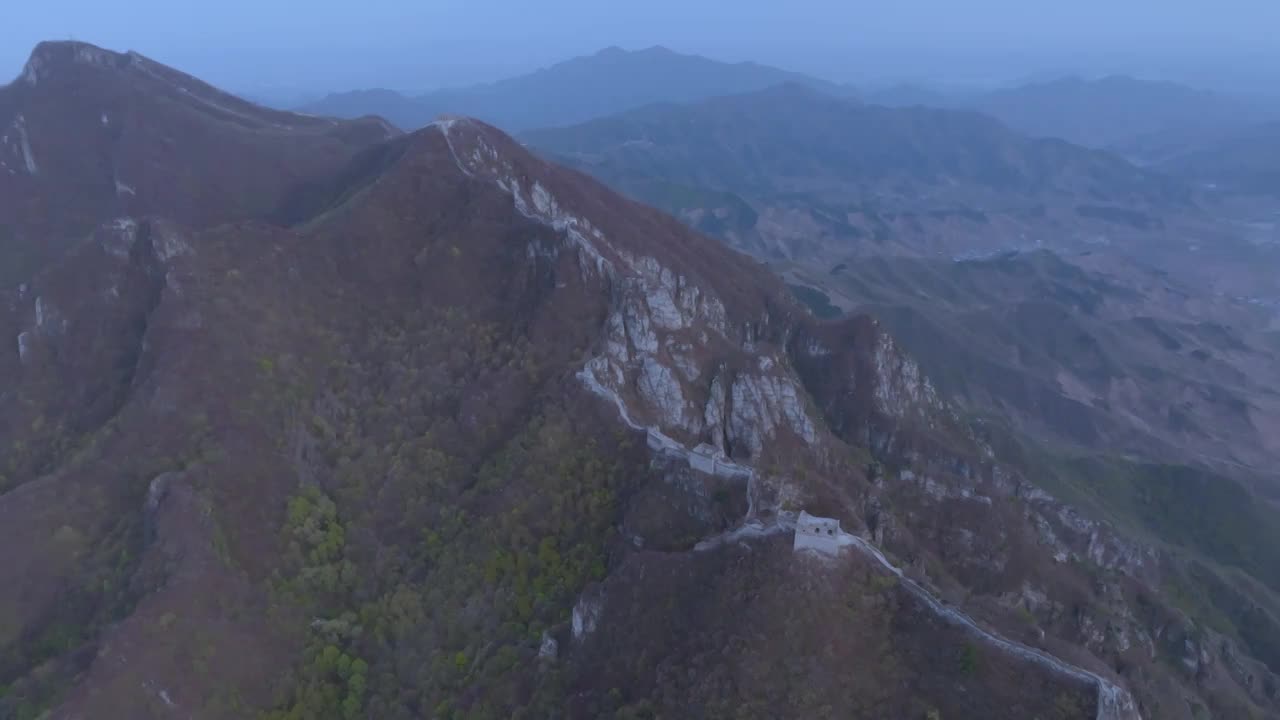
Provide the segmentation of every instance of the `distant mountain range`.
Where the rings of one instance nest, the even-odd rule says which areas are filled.
[[[1190,194],[1181,183],[1138,168],[1113,155],[1049,139],[1029,139],[980,114],[967,111],[919,107],[888,108],[837,98],[795,84],[685,105],[655,105],[576,126],[527,132],[520,137],[530,145],[763,257],[794,258],[832,248],[933,254],[1038,241],[1056,244],[1073,235],[1155,230],[1166,209],[1186,207]],[[1041,232],[1056,223],[1056,232]]]
[[[972,91],[945,91],[919,84],[896,84],[878,88],[861,90],[856,94],[860,99],[869,104],[880,105],[888,107],[912,107],[919,106],[941,108],[960,108],[968,100],[976,94]]]
[[[964,105],[997,118],[1013,128],[1036,137],[1057,137],[1085,146],[1111,149],[1136,159],[1158,161],[1181,150],[1272,117],[1280,111],[1261,102],[1195,89],[1173,83],[1148,81],[1125,76],[1112,76],[1094,80],[1067,78],[997,91],[968,100]]]
[[[1269,161],[1265,145],[1259,158],[1250,149],[1266,140],[1265,122],[1280,119],[1280,102],[1217,93],[1176,84],[1117,75],[1094,79],[1067,77],[1034,80],[1018,86],[994,91],[942,90],[924,85],[903,84],[864,91],[814,77],[756,63],[727,63],[657,47],[633,51],[612,47],[589,56],[573,58],[538,71],[489,84],[442,90],[414,96],[386,89],[365,89],[334,93],[299,108],[303,113],[348,118],[377,115],[404,129],[418,128],[445,114],[478,117],[511,132],[570,126],[654,104],[689,104],[724,96],[747,94],[786,84],[801,86],[836,97],[900,109],[927,107],[980,112],[1032,138],[1055,138],[1088,148],[1109,150],[1139,164],[1163,167],[1196,181],[1214,174],[1233,184],[1263,185],[1280,166]]]
[[[839,94],[849,92],[844,87],[798,73],[749,62],[727,63],[656,47],[631,52],[613,46],[590,56],[574,58],[532,73],[488,84],[409,96],[386,89],[364,90],[333,94],[299,109],[306,113],[352,118],[374,113],[407,130],[423,126],[443,114],[466,115],[482,119],[511,132],[571,124],[657,102],[691,102],[719,95],[749,92],[789,81]]]
[[[1280,120],[1251,126],[1224,136],[1170,159],[1161,165],[1161,169],[1223,192],[1257,193],[1280,196]]]
[[[1258,97],[1240,97],[1198,89],[1174,83],[1145,80],[1118,74],[1093,80],[1069,76],[1033,81],[1013,87],[992,91],[944,91],[921,85],[895,85],[859,94],[865,102],[895,107],[926,106],[973,110],[984,113],[1029,136],[1060,138],[1082,146],[1111,150],[1143,163],[1158,163],[1271,118],[1280,118],[1280,102]]]

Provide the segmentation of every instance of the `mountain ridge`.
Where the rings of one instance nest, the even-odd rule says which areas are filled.
[[[376,117],[342,122],[261,108],[136,54],[112,53],[84,43],[56,42],[40,44],[15,82],[0,88],[0,201],[5,217],[0,223],[0,253],[7,261],[0,283],[18,283],[99,224],[114,217],[149,214],[161,210],[177,222],[200,226],[242,215],[263,215],[282,188],[319,170],[338,167],[357,149],[393,136],[397,131]],[[256,168],[253,173],[241,173],[242,163]]]
[[[526,74],[469,87],[445,89],[410,97],[398,93],[358,91],[335,95],[302,108],[309,112],[340,116],[368,113],[372,107],[402,128],[419,128],[443,114],[472,115],[511,131],[577,122],[657,101],[680,102],[764,87],[788,80],[841,92],[840,86],[796,73],[750,62],[728,63],[676,52],[658,45],[646,49],[630,51],[610,47],[591,55],[572,58]]]

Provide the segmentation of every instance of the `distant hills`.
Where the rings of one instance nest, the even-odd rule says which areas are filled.
[[[949,253],[956,247],[1028,241],[1028,228],[1059,225],[1054,238],[1066,237],[1083,224],[1101,222],[1111,231],[1152,229],[1159,222],[1149,210],[1185,205],[1189,193],[1180,183],[1138,168],[1113,155],[1056,140],[1027,138],[976,112],[931,108],[885,108],[837,98],[794,84],[688,105],[660,104],[571,127],[527,132],[522,137],[528,144],[761,256],[793,258],[829,247],[845,252],[858,243],[885,251],[891,243],[908,252]]]
[[[410,95],[382,87],[333,93],[297,108],[307,114],[347,118],[377,115],[406,130],[422,127],[443,114],[477,117],[515,134],[541,128],[565,127],[659,103],[689,104],[723,96],[746,94],[789,83],[837,97],[893,108],[931,107],[979,112],[1030,138],[1056,138],[1088,148],[1108,150],[1143,165],[1165,165],[1185,156],[1231,148],[1237,141],[1248,154],[1253,130],[1280,119],[1280,102],[1203,90],[1176,83],[1118,75],[1087,79],[1073,76],[1035,79],[1013,87],[989,91],[945,89],[919,84],[899,84],[864,90],[803,74],[752,62],[727,63],[658,46],[636,51],[610,47],[591,55],[572,58],[540,70],[491,83]],[[1186,164],[1211,169],[1211,161],[1190,159]],[[1241,167],[1242,175],[1255,176],[1255,171]],[[1271,164],[1263,166],[1264,180]]]
[[[871,89],[861,90],[856,94],[860,99],[870,104],[892,107],[912,107],[919,106],[943,108],[960,108],[973,93],[949,92],[924,85],[907,83],[902,83]]]
[[[848,92],[844,87],[809,76],[751,62],[727,63],[656,47],[634,51],[611,47],[588,56],[574,58],[535,72],[485,85],[443,90],[413,97],[382,89],[336,93],[300,109],[306,113],[352,118],[375,113],[406,130],[423,126],[442,114],[456,114],[476,117],[513,132],[542,127],[567,125],[657,102],[691,102],[715,96],[749,92],[789,82],[837,93]]]
[[[1280,120],[1248,127],[1220,138],[1172,159],[1161,165],[1163,170],[1223,191],[1280,195]]]
[[[989,115],[1022,132],[1039,137],[1058,137],[1083,146],[1111,149],[1136,159],[1155,161],[1179,152],[1185,148],[1264,120],[1272,112],[1262,103],[1167,82],[1157,82],[1125,76],[1110,76],[1094,80],[1067,78],[993,92],[970,100],[966,106]]]
[[[1238,152],[1251,157],[1253,145],[1267,137],[1265,123],[1280,121],[1280,103],[1207,91],[1173,83],[1116,75],[1091,80],[1073,76],[1033,80],[1017,86],[991,91],[943,90],[925,85],[902,84],[864,90],[753,62],[726,63],[657,46],[633,51],[613,47],[498,82],[411,95],[379,88],[334,93],[298,108],[306,114],[347,118],[377,115],[408,131],[423,126],[444,114],[477,117],[513,133],[575,125],[656,104],[692,104],[718,97],[750,94],[781,85],[802,87],[832,96],[897,109],[937,108],[981,113],[1031,138],[1055,138],[1088,148],[1108,150],[1140,165],[1165,166],[1174,173],[1201,182],[1209,174],[1251,187],[1270,184],[1272,169],[1280,166],[1264,158],[1233,159]]]
[[[859,97],[869,103],[894,107],[924,106],[974,110],[995,118],[1011,128],[1031,136],[1059,138],[1086,147],[1111,150],[1140,163],[1160,164],[1197,149],[1206,148],[1271,119],[1280,119],[1280,103],[1263,98],[1241,97],[1193,88],[1181,84],[1114,75],[1096,79],[1084,79],[1072,76],[1037,80],[995,91],[945,92],[928,86],[901,84],[859,93]]]

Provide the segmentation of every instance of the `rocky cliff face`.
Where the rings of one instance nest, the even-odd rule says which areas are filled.
[[[511,195],[517,211],[563,234],[580,255],[580,270],[608,287],[608,304],[600,350],[585,363],[580,376],[591,389],[615,404],[629,424],[651,425],[693,444],[705,441],[730,456],[758,457],[783,434],[808,445],[816,441],[816,430],[804,405],[803,394],[782,358],[785,327],[797,309],[769,296],[777,287],[744,261],[723,269],[729,282],[743,283],[734,270],[749,272],[750,305],[732,314],[717,293],[716,282],[697,277],[700,267],[679,270],[680,257],[663,257],[673,250],[688,252],[684,247],[667,249],[641,231],[631,230],[621,237],[613,236],[574,209],[581,201],[572,189],[564,202],[537,177],[550,172],[569,176],[521,152],[517,161],[510,160],[509,140],[469,120],[445,120],[438,124],[464,173],[492,183]],[[530,246],[531,257],[549,251]],[[665,236],[673,233],[669,223],[660,230]],[[600,208],[612,214],[617,208]]]

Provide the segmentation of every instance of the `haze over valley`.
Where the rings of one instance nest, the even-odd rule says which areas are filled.
[[[240,2],[193,5],[189,19],[153,0],[130,0],[121,8],[20,9],[0,37],[14,80],[0,87],[0,544],[0,718],[566,718],[1016,718],[1114,720],[1280,717],[1280,177],[1280,107],[1269,3],[1231,0],[1212,12],[1185,2],[1110,7],[1091,0],[1042,14],[1003,0],[859,10],[829,2],[592,5],[554,0],[540,7],[375,1],[360,9],[320,3],[304,16]]]

